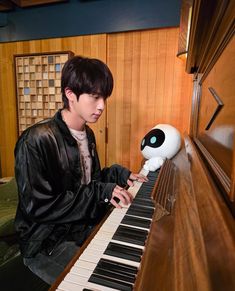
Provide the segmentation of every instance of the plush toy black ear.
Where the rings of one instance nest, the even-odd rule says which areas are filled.
[[[157,128],[153,129],[146,134],[141,143],[141,151],[147,146],[154,148],[160,147],[164,142],[165,140],[165,133],[160,129]]]

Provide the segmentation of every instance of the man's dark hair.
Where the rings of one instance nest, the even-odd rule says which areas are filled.
[[[62,69],[61,84],[62,99],[64,104],[64,108],[69,109],[69,103],[67,98],[65,94],[65,89],[68,88],[76,95],[78,100],[80,95],[84,93],[91,94],[97,94],[105,98],[105,99],[111,95],[113,88],[113,79],[112,74],[107,65],[100,60],[92,58],[88,58],[79,56],[74,56],[67,61]]]

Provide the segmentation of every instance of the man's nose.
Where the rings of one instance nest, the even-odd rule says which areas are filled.
[[[103,111],[105,107],[105,102],[104,98],[101,97],[101,99],[100,97],[97,105],[97,109],[101,111]]]

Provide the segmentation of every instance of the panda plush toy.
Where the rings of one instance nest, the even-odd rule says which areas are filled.
[[[141,150],[142,154],[146,160],[144,165],[144,169],[151,171],[155,171],[162,166],[166,158],[170,159],[179,151],[181,144],[181,137],[179,131],[174,127],[168,124],[158,124],[147,133],[142,140],[141,145]]]

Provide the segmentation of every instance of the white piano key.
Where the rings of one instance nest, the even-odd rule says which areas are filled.
[[[83,260],[80,260],[80,259],[76,261],[74,265],[75,266],[84,268],[89,269],[93,269],[97,266],[96,265],[95,263]]]
[[[115,218],[114,216],[113,221],[110,220],[105,223],[100,229],[102,231],[104,229],[112,227],[115,228],[118,226],[118,222],[119,224],[125,215],[124,215],[119,219],[120,218]]]
[[[103,254],[104,250],[99,250],[91,248],[87,249],[83,254],[85,256],[90,256],[88,255],[97,256],[101,256]]]
[[[70,272],[65,276],[64,280],[65,282],[69,282],[77,284],[80,286],[84,286],[88,280],[89,276],[86,277],[82,276],[78,275],[80,274],[74,274]]]
[[[100,233],[107,233],[111,234],[109,233],[114,234],[115,233],[117,229],[120,224],[119,222],[119,225],[117,227],[113,227],[109,225],[108,225],[100,231],[102,232]]]
[[[91,243],[89,247],[91,249],[95,251],[96,250],[97,250],[101,249],[102,251],[106,251],[105,250],[110,242],[111,241],[104,242],[106,243],[101,244],[101,242],[97,241],[95,241]]]
[[[76,284],[79,291],[84,289],[85,288],[92,288],[92,290],[110,291],[117,290],[112,288],[90,282],[88,282],[89,278],[90,277],[85,278],[75,274],[70,274],[72,275],[67,276],[64,278],[64,282],[75,284]],[[82,289],[79,288],[82,287]]]
[[[120,218],[126,214],[127,210],[127,209],[122,208],[122,209],[115,208],[109,216],[105,223],[111,221],[115,220],[114,221],[115,223],[116,219]]]
[[[95,268],[89,269],[80,267],[74,266],[70,269],[70,273],[73,274],[79,274],[79,275],[87,278],[90,277],[94,269]]]
[[[117,291],[117,289],[115,289],[103,286],[89,282],[87,282],[84,286],[80,285],[70,282],[66,281],[62,281],[58,289],[58,290],[63,291],[81,291],[85,288],[88,288],[94,291]]]
[[[132,266],[139,268],[140,264],[139,262],[132,261],[124,259],[117,257],[106,255],[105,254],[101,257],[104,259],[106,259],[112,261],[126,264]]]
[[[89,247],[93,245],[102,246],[100,247],[104,246],[107,246],[109,242],[110,241],[105,241],[105,242],[102,240],[94,239],[90,242]]]
[[[77,284],[63,280],[60,284],[59,286],[59,290],[66,291],[82,291],[85,287],[80,285],[80,286]]]
[[[80,257],[80,259],[86,261],[90,262],[95,263],[97,264],[100,258],[99,256],[95,256],[91,254],[85,254],[83,253]]]
[[[99,291],[97,290],[102,291],[117,291],[119,290],[115,289],[101,285],[96,284],[91,282],[87,282],[86,287],[92,290],[97,291],[95,290]],[[95,288],[97,289],[92,289]]]
[[[110,239],[111,238],[113,234],[108,232],[103,232],[105,231],[101,232],[98,232],[96,236],[97,236],[97,238],[101,237],[102,236],[105,238],[103,239]],[[101,234],[102,232],[102,235]]]

